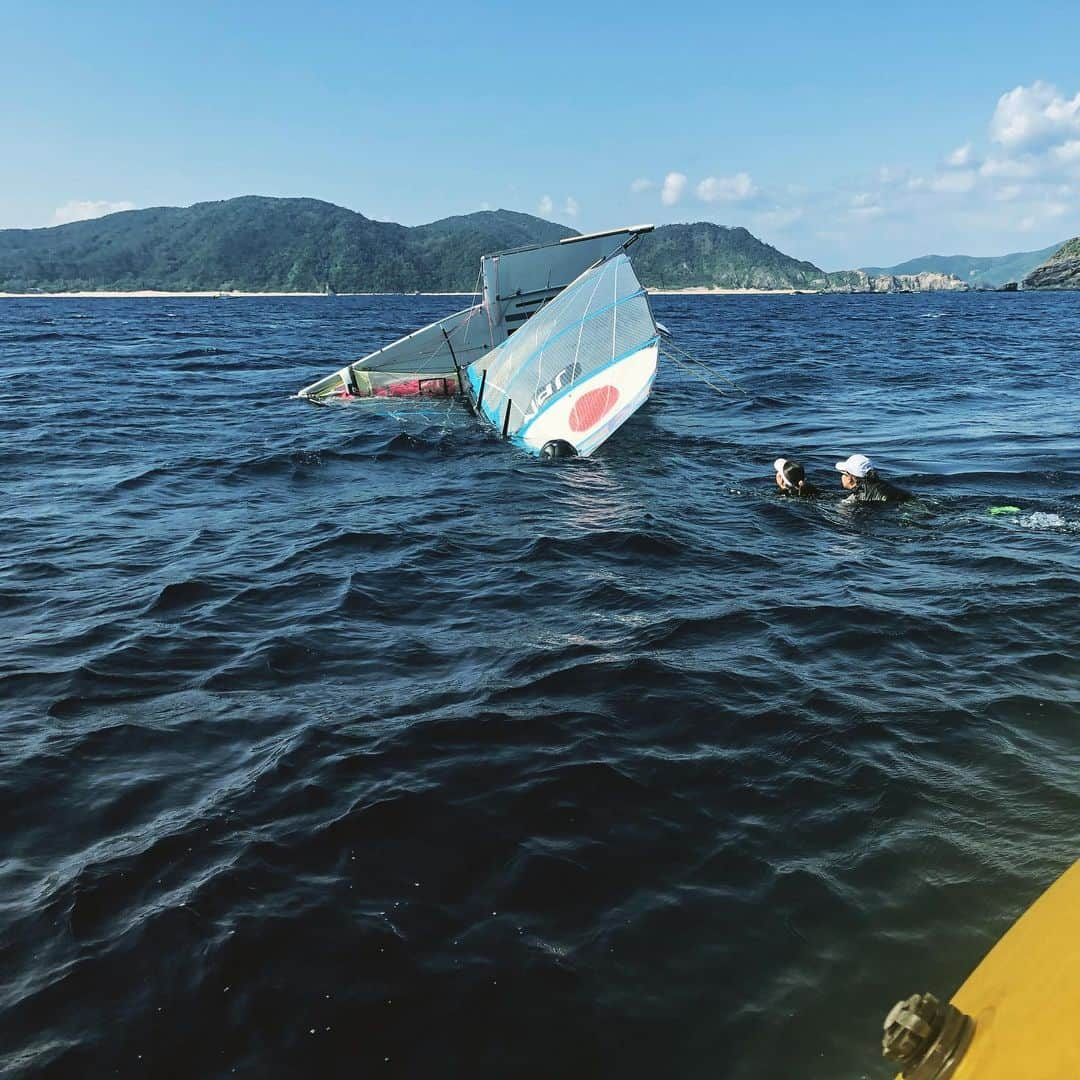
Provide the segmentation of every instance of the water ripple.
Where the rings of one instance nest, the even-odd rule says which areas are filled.
[[[662,369],[653,401],[592,459],[552,467],[507,450],[454,402],[375,402],[315,411],[290,395],[345,360],[460,307],[460,297],[2,301],[0,419],[8,513],[0,564],[3,846],[0,850],[0,1072],[14,1076],[342,1074],[508,1076],[883,1076],[873,1035],[892,1000],[924,986],[949,994],[1005,927],[1078,853],[1080,684],[1076,656],[1080,515],[1075,305],[1069,296],[656,298],[657,313],[687,348],[751,393],[721,397],[677,368]],[[902,510],[853,512],[839,505],[833,461],[864,449],[920,497]],[[778,454],[798,457],[829,494],[815,503],[779,500],[768,467]]]

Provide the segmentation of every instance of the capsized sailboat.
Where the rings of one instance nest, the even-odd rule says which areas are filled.
[[[543,457],[587,456],[593,452],[647,400],[656,374],[660,333],[647,296],[623,251],[586,270],[515,335],[465,367],[466,390],[476,412],[514,445]]]
[[[654,226],[642,225],[568,238],[553,244],[529,246],[484,256],[481,261],[481,302],[413,332],[299,391],[299,397],[320,404],[372,396],[453,395],[465,389],[458,373],[514,335],[587,268],[622,251]]]

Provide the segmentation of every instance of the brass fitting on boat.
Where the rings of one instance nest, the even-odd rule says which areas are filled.
[[[946,1080],[951,1076],[971,1041],[974,1030],[974,1020],[949,1003],[941,1003],[933,994],[925,993],[896,1002],[884,1021],[883,1056],[901,1065],[903,1080]]]

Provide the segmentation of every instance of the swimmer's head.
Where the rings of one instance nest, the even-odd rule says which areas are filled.
[[[775,479],[777,486],[783,490],[790,490],[797,489],[801,483],[805,481],[805,469],[796,462],[779,457],[774,463]]]

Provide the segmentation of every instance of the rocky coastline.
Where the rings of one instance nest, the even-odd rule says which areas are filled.
[[[1023,281],[1023,288],[1028,289],[1053,290],[1080,289],[1080,237],[1076,237],[1066,243],[1049,259],[1030,273]]]
[[[968,291],[970,287],[955,275],[926,271],[915,274],[889,275],[870,275],[860,269],[829,274],[826,291],[836,293],[920,293],[942,291]]]

